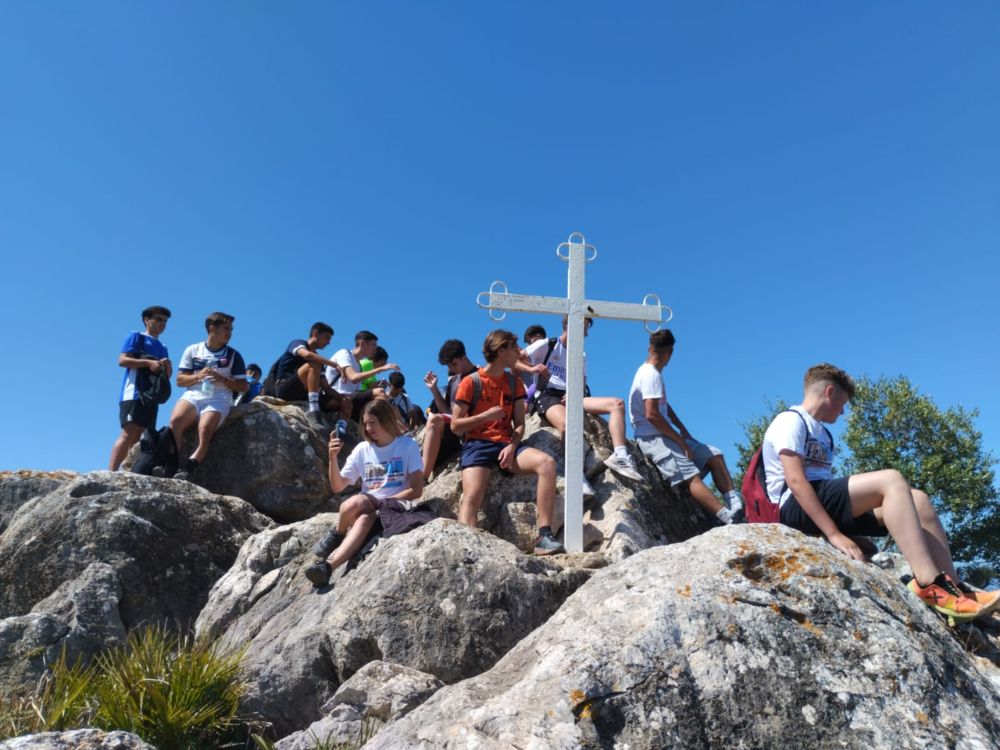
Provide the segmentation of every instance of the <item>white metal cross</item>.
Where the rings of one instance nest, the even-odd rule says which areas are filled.
[[[653,331],[673,317],[670,308],[661,305],[658,295],[648,293],[641,304],[586,300],[584,288],[585,264],[597,259],[596,247],[587,244],[582,233],[575,232],[555,249],[557,256],[568,263],[567,298],[510,294],[502,281],[494,281],[489,290],[478,294],[476,300],[480,308],[488,309],[491,319],[502,321],[508,311],[547,313],[568,316],[565,466],[565,485],[564,544],[569,552],[583,551],[583,514],[582,483],[584,464],[583,418],[584,378],[584,322],[586,318],[602,318],[645,321],[647,330]]]

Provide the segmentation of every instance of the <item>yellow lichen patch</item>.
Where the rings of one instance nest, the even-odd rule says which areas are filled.
[[[676,590],[678,595],[687,598],[691,597],[691,588],[690,584],[686,584],[683,588],[677,588]]]
[[[36,477],[42,478],[63,479],[72,479],[79,476],[77,473],[64,470],[47,471],[43,470],[19,469],[21,470],[8,470],[0,471],[0,479],[5,479],[13,477],[24,479]]]
[[[916,720],[921,723],[924,724],[928,723],[929,719],[928,715],[924,711],[918,710],[915,715]]]
[[[592,718],[592,707],[589,703],[585,705],[578,715],[580,719],[581,718]]]
[[[854,630],[852,634],[855,640],[860,641],[864,640],[864,636],[862,632],[858,630]]]
[[[586,700],[586,694],[584,691],[577,689],[572,689],[569,694],[570,701],[574,704],[576,704]]]
[[[739,634],[739,630],[738,626],[734,623],[730,623],[727,627],[727,634],[731,637],[735,637]]]
[[[777,614],[782,614],[782,610],[780,606],[777,603],[773,602],[768,606]]]
[[[822,635],[822,631],[807,619],[801,623],[805,629],[817,636]]]

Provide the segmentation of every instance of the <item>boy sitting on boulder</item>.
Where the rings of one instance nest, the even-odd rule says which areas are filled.
[[[743,504],[741,495],[735,488],[723,456],[719,449],[695,440],[667,401],[662,371],[672,357],[675,339],[670,330],[661,330],[650,335],[647,359],[637,370],[629,393],[629,409],[637,443],[642,451],[657,467],[663,476],[672,486],[685,485],[695,501],[724,524],[730,524],[737,520]],[[708,473],[712,474],[714,485],[727,499],[729,508],[722,504],[702,480]]]
[[[373,378],[384,372],[400,369],[397,364],[386,363],[364,372],[358,359],[365,358],[373,359],[378,347],[378,337],[370,331],[362,330],[355,334],[355,345],[353,351],[345,348],[336,352],[333,357],[333,365],[326,368],[325,375],[327,380],[339,394],[352,403],[350,411],[342,410],[342,414],[346,414],[357,422],[365,405],[374,398],[384,398],[385,394],[382,389],[361,390],[361,383],[368,378]]]
[[[535,474],[537,478],[536,502],[539,530],[534,545],[535,555],[547,555],[565,551],[563,547],[554,537],[551,527],[555,502],[556,461],[541,450],[520,445],[524,435],[525,389],[522,380],[510,371],[518,360],[517,337],[508,330],[494,330],[485,339],[483,352],[487,365],[462,379],[456,391],[452,412],[451,429],[458,435],[464,435],[461,457],[463,491],[459,511],[459,521],[476,528],[478,512],[484,498],[492,469],[498,465],[502,471],[512,474]]]
[[[777,415],[765,433],[761,455],[767,481],[767,494],[772,503],[779,505],[781,522],[806,533],[823,535],[832,545],[853,559],[864,561],[864,555],[850,536],[883,536],[890,533],[913,572],[908,588],[934,610],[959,620],[972,619],[1000,607],[1000,592],[981,592],[964,585],[953,563],[946,534],[926,492],[911,488],[900,472],[890,469],[843,477],[832,476],[834,449],[832,437],[822,423],[834,424],[855,392],[854,382],[846,372],[828,363],[813,366],[805,373],[803,403]]]
[[[233,406],[233,394],[247,391],[246,369],[244,361],[239,352],[228,346],[232,335],[234,316],[215,311],[204,321],[208,335],[206,341],[191,345],[185,349],[178,366],[177,385],[187,389],[176,404],[170,419],[170,428],[178,447],[182,444],[184,433],[191,427],[197,427],[198,439],[197,447],[175,475],[175,479],[190,480],[193,472],[204,459],[214,434],[224,421]]]
[[[432,472],[449,461],[461,452],[461,441],[450,428],[455,393],[463,377],[475,372],[478,368],[468,359],[464,343],[457,339],[448,339],[441,347],[438,354],[438,362],[446,367],[449,378],[443,395],[438,386],[438,375],[430,370],[424,377],[424,382],[430,391],[433,401],[423,438],[423,455],[425,480],[429,479]]]

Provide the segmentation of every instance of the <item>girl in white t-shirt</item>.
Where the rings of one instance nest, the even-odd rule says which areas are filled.
[[[376,524],[378,511],[386,507],[387,501],[398,501],[406,506],[421,497],[423,489],[423,465],[418,445],[405,431],[397,409],[386,399],[370,401],[363,410],[361,424],[364,441],[356,446],[340,470],[337,460],[342,446],[335,430],[329,440],[329,477],[332,490],[337,494],[360,480],[362,490],[342,503],[339,510],[338,526],[322,538],[312,550],[321,559],[306,569],[305,576],[317,587],[327,585],[333,570],[353,557],[365,543]]]

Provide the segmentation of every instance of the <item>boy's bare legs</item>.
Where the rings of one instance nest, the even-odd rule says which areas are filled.
[[[716,455],[706,462],[706,467],[711,474],[716,490],[724,494],[734,489],[734,485],[729,471],[723,456]]]
[[[358,494],[350,497],[342,503],[338,511],[338,522],[337,531],[341,534],[346,534],[347,532],[357,520],[362,515],[374,513],[376,509],[368,497],[362,494]]]
[[[478,524],[478,512],[484,498],[491,472],[490,468],[479,466],[464,468],[461,475],[463,490],[459,508],[458,521],[475,529]]]
[[[898,546],[919,584],[926,585],[933,581],[941,571],[954,570],[949,553],[936,560],[928,543],[928,537],[934,539],[938,554],[941,554],[941,541],[923,527],[909,486],[904,477],[896,470],[889,469],[850,476],[848,482],[852,511],[855,517],[874,509],[881,508],[881,519]],[[947,551],[946,539],[942,547]]]
[[[197,423],[198,419],[197,409],[188,401],[182,399],[177,401],[171,415],[169,425],[178,449],[180,449],[185,432]]]
[[[332,571],[352,558],[362,547],[376,520],[376,516],[374,512],[364,513],[359,516],[347,532],[344,539],[327,560]]]
[[[716,496],[698,476],[696,476],[682,483],[686,485],[689,492],[696,502],[713,516],[716,516],[725,506],[720,502]]]
[[[214,435],[224,418],[220,412],[208,411],[202,414],[198,421],[197,429],[199,441],[195,451],[190,455],[189,459],[200,463],[204,460]]]
[[[444,430],[447,424],[447,420],[443,415],[434,413],[429,416],[424,431],[422,451],[422,456],[424,467],[424,477],[425,481],[429,480],[430,476],[433,471],[439,452]]]
[[[554,459],[542,451],[530,447],[520,451],[515,457],[511,473],[520,474],[535,473],[537,477],[536,500],[538,527],[552,526],[556,484],[556,463]]]
[[[608,425],[614,447],[626,445],[625,424],[625,407],[624,402],[621,398],[613,397],[584,397],[583,404],[585,413],[596,415],[609,415]]]
[[[140,439],[145,428],[135,424],[129,423],[124,426],[119,436],[114,443],[111,454],[108,467],[110,471],[117,471],[127,455],[132,446]]]

